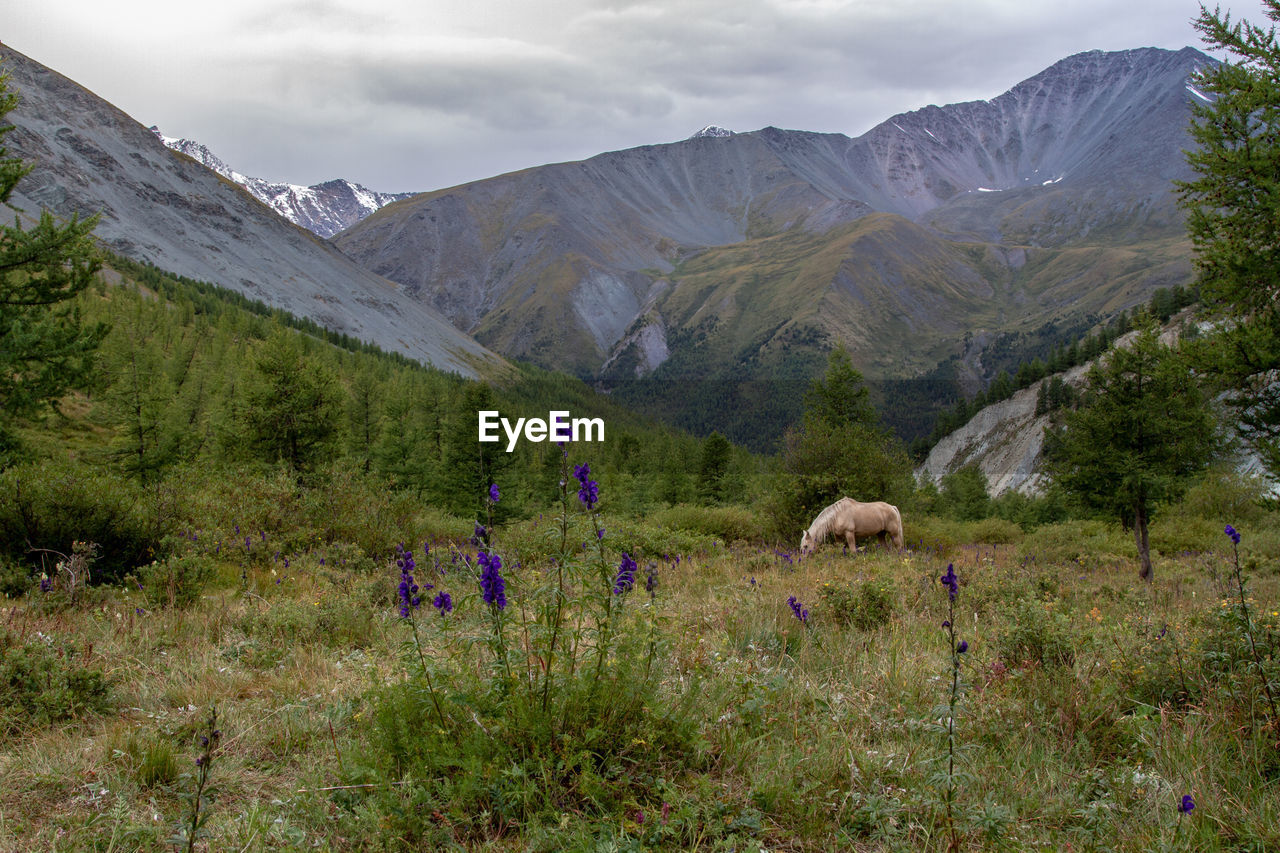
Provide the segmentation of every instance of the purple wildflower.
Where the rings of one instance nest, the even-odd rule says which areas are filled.
[[[481,548],[487,541],[488,532],[486,528],[477,522],[475,526],[472,538],[470,540],[471,544]]]
[[[451,612],[453,608],[453,603],[450,593],[441,590],[433,601],[433,605],[442,615]]]
[[[1181,799],[1178,809],[1179,813],[1189,814],[1195,807],[1195,803],[1191,794],[1185,794]]]
[[[46,575],[42,575],[40,583],[40,590],[43,594],[49,592],[52,588],[52,580]]]
[[[1241,538],[1239,534],[1232,525],[1226,525],[1224,532],[1232,540],[1235,545],[1239,544]]]
[[[948,572],[940,577],[940,581],[948,590],[949,599],[953,602],[956,600],[958,593],[958,579],[955,573],[953,564],[948,564]]]
[[[606,530],[602,527],[597,528],[597,536],[598,540],[603,540]]]
[[[578,496],[580,501],[591,511],[599,500],[598,493],[598,483],[590,478],[590,469],[588,464],[575,465],[574,475],[580,484]]]
[[[421,602],[419,594],[420,588],[416,583],[412,573],[416,566],[411,551],[404,550],[402,546],[397,546],[397,563],[401,571],[401,578],[398,589],[400,604],[400,614],[402,618],[408,618],[412,609],[418,608]]]
[[[621,595],[628,591],[634,586],[637,564],[627,553],[623,553],[621,562],[616,575],[613,590],[614,594]]]
[[[493,482],[488,489],[488,497],[489,501],[495,504],[499,502],[500,496],[499,487]]]
[[[803,624],[807,624],[809,612],[797,599],[795,596],[790,596],[788,600],[788,605],[797,619]]]
[[[500,572],[502,566],[501,559],[498,555],[481,551],[477,556],[477,561],[482,568],[480,583],[485,603],[495,606],[500,610],[504,609],[507,603],[505,595],[505,582]]]
[[[658,584],[657,564],[651,562],[648,567],[647,571],[645,588],[652,598],[656,596],[656,591]]]
[[[962,654],[966,653],[968,649],[968,644],[966,640],[962,640],[957,644],[956,649],[957,653]]]

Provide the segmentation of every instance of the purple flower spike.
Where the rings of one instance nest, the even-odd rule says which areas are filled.
[[[500,494],[498,486],[494,483],[490,485],[488,492],[489,501],[495,504],[499,502]]]
[[[954,602],[958,595],[958,578],[954,571],[954,564],[949,564],[946,573],[940,577],[940,581],[948,590],[949,599]]]
[[[1232,540],[1235,545],[1239,544],[1241,538],[1239,533],[1230,525],[1226,525],[1224,532]]]
[[[590,478],[590,469],[588,464],[584,463],[574,467],[574,475],[580,484],[578,496],[580,501],[589,510],[593,509],[599,499],[598,492],[598,483]]]
[[[1193,797],[1189,794],[1185,794],[1181,799],[1181,801],[1178,807],[1178,811],[1185,814],[1190,813],[1195,807],[1195,803]]]
[[[637,563],[625,552],[616,575],[613,590],[614,594],[621,595],[628,591],[634,586]]]
[[[485,603],[494,606],[499,610],[504,610],[507,603],[505,595],[505,582],[500,573],[502,565],[501,558],[497,555],[481,551],[477,556],[477,561],[482,568],[480,583]]]
[[[803,624],[807,624],[809,612],[794,596],[790,596],[788,600],[788,605],[797,619]]]
[[[400,614],[402,618],[408,618],[412,610],[417,608],[422,603],[419,595],[420,589],[416,583],[412,573],[416,567],[411,551],[404,551],[402,546],[397,546],[397,564],[401,572],[401,578],[398,588],[398,594],[400,601]]]
[[[442,615],[451,612],[453,608],[452,596],[447,592],[441,590],[433,601],[433,605]]]
[[[958,654],[963,654],[967,652],[968,648],[968,644],[966,640],[961,640],[957,645],[956,649]]]

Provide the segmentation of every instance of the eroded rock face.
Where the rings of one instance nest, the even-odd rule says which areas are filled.
[[[917,480],[939,482],[943,476],[975,463],[987,479],[989,493],[994,497],[1013,490],[1030,496],[1040,494],[1044,484],[1040,469],[1044,430],[1050,423],[1049,415],[1035,415],[1037,396],[1040,386],[1046,379],[1017,392],[1008,399],[985,407],[962,427],[943,438],[930,452],[924,463],[916,471]],[[1069,384],[1076,387],[1083,386],[1088,366],[1078,366],[1060,376]]]
[[[422,301],[411,298],[400,286],[358,266],[326,241],[285,220],[239,186],[189,158],[167,149],[154,133],[82,87],[8,47],[0,45],[0,58],[22,100],[7,118],[17,128],[4,139],[11,154],[33,163],[35,169],[17,186],[10,203],[32,215],[45,207],[60,217],[101,215],[95,235],[110,250],[191,278],[219,284],[390,351],[472,377],[502,366],[501,360],[461,332]]]

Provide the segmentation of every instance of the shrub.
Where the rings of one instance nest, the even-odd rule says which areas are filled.
[[[997,650],[1002,659],[1012,664],[1036,663],[1044,667],[1070,667],[1074,665],[1075,655],[1074,642],[1069,623],[1060,613],[1049,614],[1043,602],[1024,597],[1012,609],[1003,621],[1005,626],[997,637]]]
[[[205,587],[217,572],[217,567],[207,555],[194,553],[182,555],[173,555],[141,567],[137,573],[146,602],[153,608],[162,607],[184,609],[198,601]]]
[[[1214,550],[1221,547],[1223,537],[1222,532],[1223,524],[1194,516],[1178,515],[1176,516],[1158,517],[1149,530],[1150,544],[1153,549],[1169,557],[1184,552],[1202,552]]]
[[[1086,565],[1105,565],[1136,557],[1136,548],[1132,537],[1116,526],[1099,520],[1064,522],[1043,526],[1024,536],[1019,547],[1019,557],[1046,563],[1061,563],[1074,562]]]
[[[34,582],[31,567],[16,560],[4,553],[0,553],[0,593],[7,597],[18,597],[29,591],[33,586]]]
[[[407,493],[391,491],[377,481],[344,467],[334,471],[324,483],[308,490],[301,498],[307,528],[314,529],[322,542],[346,542],[354,544],[367,554],[388,553],[412,531],[414,516],[419,507],[417,500]]]
[[[727,543],[738,540],[759,541],[764,537],[763,521],[747,507],[729,506],[709,507],[680,504],[649,513],[648,522],[662,528],[672,528],[690,531],[718,538]]]
[[[913,515],[903,520],[904,534],[904,543],[907,547],[935,551],[940,555],[949,552],[968,540],[964,525],[959,522],[930,515]]]
[[[40,726],[78,717],[85,714],[104,713],[111,708],[110,685],[102,670],[79,664],[77,648],[69,644],[63,647],[41,640],[21,642],[7,632],[0,639],[0,734],[10,737],[34,725]]]
[[[970,541],[975,543],[992,544],[1007,544],[1019,541],[1023,536],[1022,528],[1016,523],[1000,518],[993,518],[981,519],[969,525]]]
[[[18,466],[0,473],[0,550],[11,560],[33,567],[40,566],[40,550],[70,556],[76,541],[97,543],[99,550],[93,568],[93,583],[118,582],[131,570],[161,552],[161,534],[154,515],[147,512],[145,497],[136,484],[107,473],[77,464],[48,462]]]
[[[871,631],[888,624],[895,611],[895,593],[890,583],[871,580],[866,580],[856,585],[845,585],[823,584],[819,592],[834,621],[841,625],[850,625],[862,631]]]
[[[246,636],[271,644],[285,643],[290,647],[306,644],[320,644],[332,647],[363,647],[370,644],[374,625],[368,614],[352,606],[345,596],[317,594],[311,602],[304,602],[286,598],[275,600],[270,606],[246,611],[236,622]]]

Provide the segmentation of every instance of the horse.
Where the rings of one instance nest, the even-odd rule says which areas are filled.
[[[876,535],[882,543],[891,538],[894,545],[900,551],[903,547],[903,529],[900,514],[897,507],[882,501],[863,503],[844,497],[822,510],[802,536],[800,548],[802,553],[810,553],[830,535],[844,538],[851,551],[856,550],[856,538]]]

